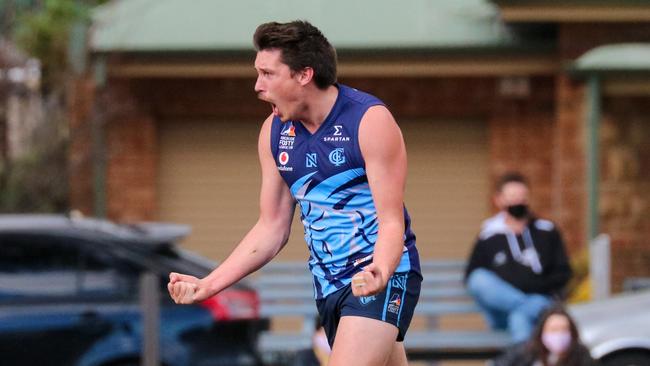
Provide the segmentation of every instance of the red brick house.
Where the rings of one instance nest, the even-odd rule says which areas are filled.
[[[423,0],[403,4],[365,0],[348,4],[290,0],[264,6],[248,0],[227,5],[207,2],[188,4],[169,1],[134,1],[110,3],[97,11],[90,37],[89,71],[71,87],[71,205],[83,211],[122,221],[145,220],[168,220],[192,224],[195,232],[184,245],[221,260],[257,218],[259,175],[255,147],[258,129],[270,109],[253,94],[254,77],[251,37],[256,25],[271,20],[308,19],[321,28],[338,50],[340,81],[379,96],[390,106],[404,133],[410,160],[406,202],[411,212],[423,257],[464,257],[469,250],[481,220],[490,214],[493,179],[507,170],[520,170],[530,178],[533,187],[533,207],[538,213],[559,223],[572,254],[584,247],[595,232],[608,232],[613,238],[615,286],[626,276],[650,275],[650,159],[650,63],[641,56],[650,44],[650,6],[638,1],[510,1],[464,0],[431,2]],[[283,258],[306,258],[298,221]],[[616,44],[635,42],[625,49],[635,62],[620,62]]]

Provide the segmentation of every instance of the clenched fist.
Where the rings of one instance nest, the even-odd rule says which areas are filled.
[[[209,296],[208,292],[201,280],[193,276],[176,273],[170,273],[170,280],[168,284],[168,290],[171,297],[176,304],[191,304],[202,301],[208,298]]]
[[[363,296],[372,296],[382,291],[386,287],[386,282],[380,269],[373,263],[371,263],[362,270],[353,276],[351,286],[353,295],[358,297]]]

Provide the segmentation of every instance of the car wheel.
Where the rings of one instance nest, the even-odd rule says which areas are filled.
[[[650,352],[646,351],[636,350],[630,351],[625,351],[614,354],[606,357],[602,359],[602,366],[643,366],[650,365]]]

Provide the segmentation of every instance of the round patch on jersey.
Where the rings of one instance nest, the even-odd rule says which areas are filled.
[[[289,154],[286,152],[281,152],[278,159],[280,163],[280,164],[285,165],[288,163],[289,159]]]

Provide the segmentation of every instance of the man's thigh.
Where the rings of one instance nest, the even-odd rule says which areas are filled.
[[[398,332],[395,340],[402,341],[409,327],[420,292],[421,282],[421,276],[413,272],[408,273],[395,273],[388,282],[386,289],[376,295],[364,297],[355,297],[352,293],[349,285],[321,300],[316,301],[321,319],[321,323],[326,331],[329,343],[332,347],[338,334],[340,319],[347,317],[363,317],[387,323],[397,328]]]
[[[369,318],[354,316],[344,316],[340,320],[329,362],[329,366],[344,366],[348,365],[371,366],[379,366],[386,365],[391,358],[392,352],[396,349],[395,344],[398,331],[397,327],[383,321]]]

